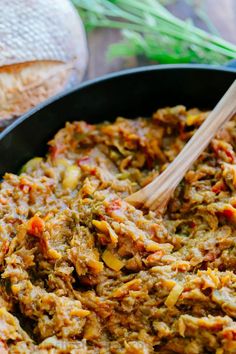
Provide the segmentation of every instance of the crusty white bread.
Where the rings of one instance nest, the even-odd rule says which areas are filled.
[[[20,115],[47,98],[70,86],[79,82],[82,78],[86,69],[88,55],[86,39],[83,26],[79,17],[69,0],[1,0],[0,23],[0,126],[6,124],[6,120],[16,117]]]
[[[13,118],[19,116],[47,98],[57,93],[65,87],[71,72],[72,68],[64,63],[49,61],[36,61],[32,63],[17,64],[0,68],[0,115],[2,122],[6,124],[5,119]]]

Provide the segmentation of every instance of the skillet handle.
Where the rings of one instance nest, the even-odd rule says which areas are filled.
[[[225,64],[224,66],[231,68],[236,69],[236,59],[235,59],[233,60],[232,60]]]

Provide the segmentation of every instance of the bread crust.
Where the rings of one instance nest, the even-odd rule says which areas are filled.
[[[51,96],[62,90],[80,82],[82,79],[86,69],[88,57],[87,42],[83,26],[79,16],[69,0],[55,0],[51,1],[45,0],[1,0],[0,25],[0,126],[6,124],[6,120],[19,116],[34,106]]]

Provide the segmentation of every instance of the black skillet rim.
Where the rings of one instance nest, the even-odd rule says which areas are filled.
[[[163,64],[161,65],[152,65],[139,67],[118,71],[119,72],[110,73],[94,79],[85,81],[81,83],[75,87],[71,89],[66,90],[55,95],[41,103],[24,114],[18,118],[0,133],[0,141],[3,139],[18,126],[26,120],[42,109],[59,100],[64,98],[64,97],[82,89],[86,87],[91,86],[98,83],[110,80],[117,77],[124,76],[128,76],[128,75],[147,71],[172,70],[177,70],[175,69],[184,70],[188,69],[199,70],[229,72],[236,73],[236,67],[230,67],[217,65],[197,64]]]

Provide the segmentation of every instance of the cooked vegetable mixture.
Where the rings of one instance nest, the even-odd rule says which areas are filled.
[[[137,354],[160,353],[201,354],[212,353],[221,354],[236,353],[236,200],[236,118],[231,120],[211,143],[179,185],[163,216],[150,211],[137,209],[126,202],[125,197],[143,187],[164,170],[180,151],[208,114],[197,109],[186,110],[184,106],[156,110],[151,119],[140,118],[133,120],[118,117],[115,122],[92,125],[82,122],[67,123],[65,128],[59,131],[51,142],[47,158],[35,157],[22,168],[20,175],[6,174],[0,188],[0,354],[12,353]]]

